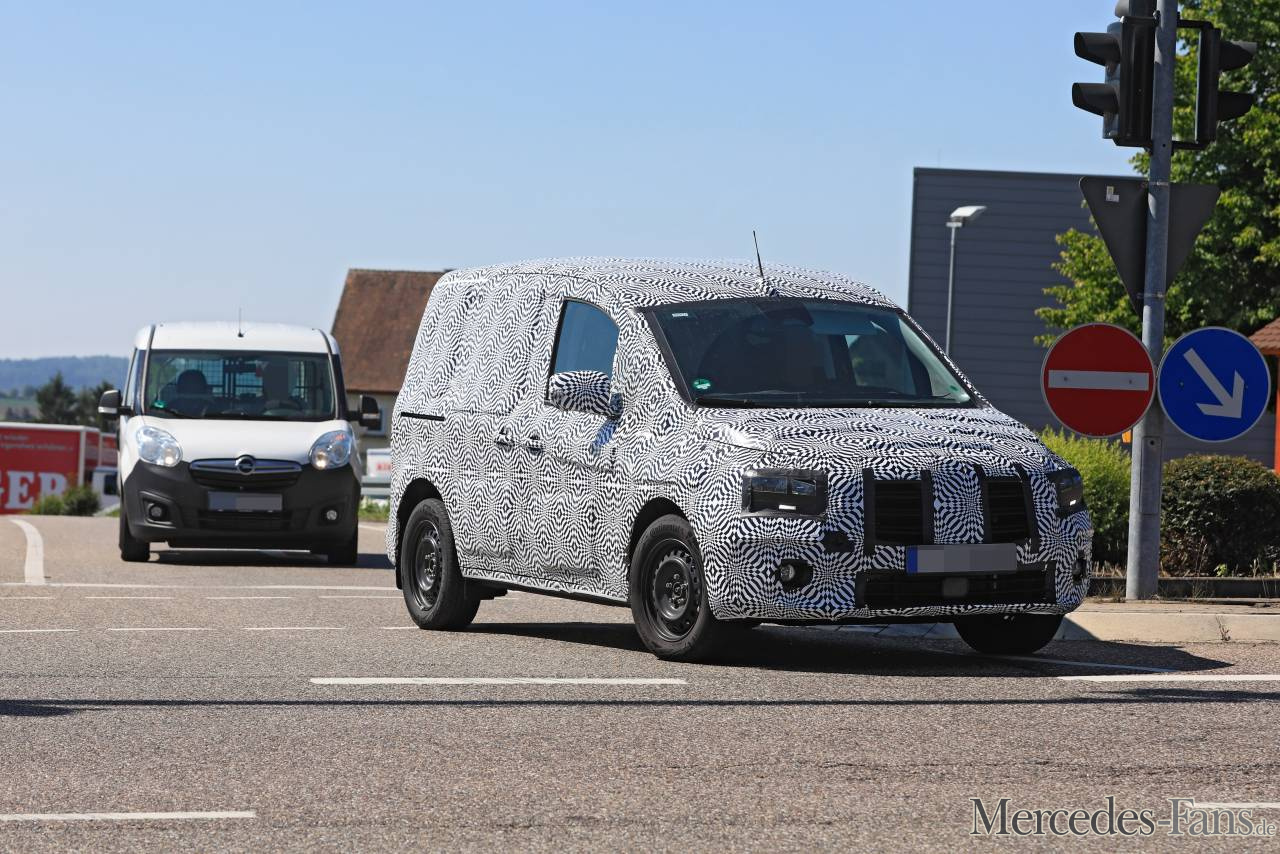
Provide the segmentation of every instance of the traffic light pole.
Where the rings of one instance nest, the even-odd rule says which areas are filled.
[[[1142,341],[1153,361],[1158,364],[1164,350],[1166,270],[1169,238],[1171,161],[1173,146],[1174,67],[1177,43],[1178,0],[1158,0],[1153,94],[1152,135],[1149,178],[1145,285],[1143,294]],[[1164,416],[1158,403],[1152,407],[1134,432],[1131,484],[1126,591],[1127,600],[1148,599],[1156,596],[1159,562]]]

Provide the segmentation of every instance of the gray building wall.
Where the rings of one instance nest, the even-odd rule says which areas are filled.
[[[1050,266],[1060,257],[1055,237],[1071,228],[1093,230],[1087,210],[1082,205],[1078,175],[918,168],[914,170],[908,311],[941,344],[945,337],[950,234],[945,224],[951,212],[962,205],[985,205],[988,209],[980,219],[960,230],[957,241],[952,356],[992,404],[1037,430],[1048,426],[1061,427],[1045,405],[1040,387],[1040,373],[1046,350],[1033,340],[1046,329],[1033,311],[1052,302],[1042,290],[1065,281]],[[1274,450],[1275,414],[1269,411],[1254,429],[1235,442],[1214,445],[1192,441],[1169,425],[1166,446],[1169,458],[1197,452],[1243,454],[1272,466]]]

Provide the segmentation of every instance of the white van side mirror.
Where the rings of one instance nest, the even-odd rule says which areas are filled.
[[[98,414],[112,418],[120,416],[129,416],[134,414],[131,408],[121,404],[121,391],[114,389],[106,391],[101,395],[98,406]]]
[[[602,372],[589,370],[554,373],[550,378],[547,398],[550,405],[563,410],[586,412],[608,418],[616,418],[620,413],[620,403],[612,393],[610,378]]]
[[[376,399],[370,395],[362,394],[359,399],[359,409],[348,412],[348,420],[355,421],[361,426],[371,430],[381,429],[382,423],[382,413]]]

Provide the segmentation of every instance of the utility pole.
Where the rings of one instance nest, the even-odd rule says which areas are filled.
[[[1148,180],[1148,208],[1145,285],[1143,294],[1142,341],[1153,361],[1158,364],[1163,354],[1170,209],[1170,184],[1173,141],[1174,74],[1177,44],[1178,0],[1157,0],[1150,165]],[[1159,563],[1164,417],[1160,406],[1152,406],[1134,431],[1132,461],[1126,587],[1126,600],[1150,599],[1156,595]]]

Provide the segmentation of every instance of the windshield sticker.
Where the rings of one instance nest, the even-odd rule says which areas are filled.
[[[701,392],[709,391],[712,387],[712,383],[709,379],[703,378],[695,378],[692,382],[692,386],[694,390]]]

